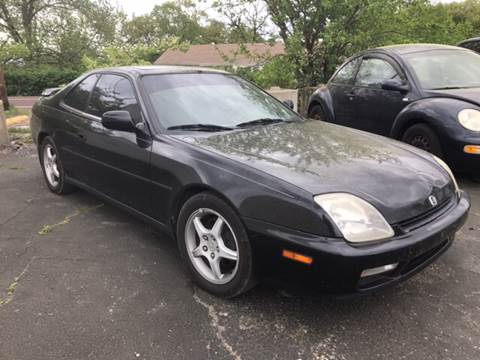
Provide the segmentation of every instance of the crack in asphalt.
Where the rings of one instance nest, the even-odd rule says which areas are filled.
[[[39,235],[45,235],[53,231],[53,229],[59,226],[68,224],[71,220],[73,218],[79,215],[84,214],[97,209],[103,206],[105,204],[101,203],[94,206],[81,208],[77,209],[74,214],[68,215],[61,221],[57,223],[49,225],[44,225],[38,232]]]
[[[8,304],[13,300],[15,291],[18,286],[20,283],[20,281],[27,272],[33,261],[37,259],[34,255],[30,260],[18,276],[15,277],[13,281],[8,287],[6,290],[7,294],[5,300],[4,300],[0,298],[0,308],[1,308]]]
[[[5,225],[9,222],[15,218],[28,208],[31,205],[29,204],[26,205],[11,216],[5,220],[1,223],[0,222],[0,226],[4,226]]]
[[[220,320],[219,316],[214,306],[207,303],[202,300],[197,294],[194,289],[193,298],[194,300],[208,311],[208,314],[211,320],[210,323],[211,327],[215,330],[215,334],[217,338],[220,342],[224,349],[236,360],[242,360],[241,355],[236,351],[233,348],[228,342],[226,338],[224,337],[225,327],[219,324]]]

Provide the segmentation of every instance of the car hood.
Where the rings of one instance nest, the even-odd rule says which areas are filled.
[[[183,140],[247,165],[265,173],[276,177],[309,192],[313,195],[330,192],[348,192],[359,196],[375,205],[392,224],[414,217],[431,209],[428,197],[433,194],[440,204],[452,196],[453,192],[449,177],[443,169],[431,159],[430,155],[407,145],[376,135],[319,121],[308,121],[255,127],[245,130],[213,134],[208,136],[182,136]]]
[[[464,101],[480,106],[480,88],[466,88],[462,89],[437,90],[431,90],[425,91],[428,97],[446,97],[460,100]]]

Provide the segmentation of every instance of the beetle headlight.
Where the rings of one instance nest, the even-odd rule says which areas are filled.
[[[440,166],[447,172],[451,179],[454,185],[456,193],[460,193],[460,189],[457,182],[455,177],[449,166],[441,159],[434,155],[432,155],[433,157]]]
[[[353,243],[363,243],[390,238],[394,235],[394,231],[379,211],[369,203],[356,196],[346,193],[328,193],[330,194],[318,195],[314,197],[315,202],[327,213],[337,226],[346,240]]]
[[[458,114],[458,120],[462,126],[469,130],[474,131],[480,132],[480,111],[472,109],[463,109],[465,110],[461,110]]]

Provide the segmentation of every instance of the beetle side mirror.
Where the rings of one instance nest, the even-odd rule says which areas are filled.
[[[288,107],[293,110],[294,108],[294,102],[292,100],[288,99],[287,99],[282,102]]]
[[[135,127],[133,123],[131,115],[128,111],[108,111],[103,114],[101,120],[103,126],[108,129],[115,130],[130,132],[135,132]]]
[[[395,80],[387,80],[380,85],[383,90],[396,91],[403,93],[404,93],[408,92],[409,88],[407,84],[399,82]]]

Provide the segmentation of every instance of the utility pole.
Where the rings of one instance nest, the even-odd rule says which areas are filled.
[[[8,145],[9,141],[8,137],[8,133],[6,121],[6,117],[4,111],[3,104],[0,100],[0,148],[4,146]]]

